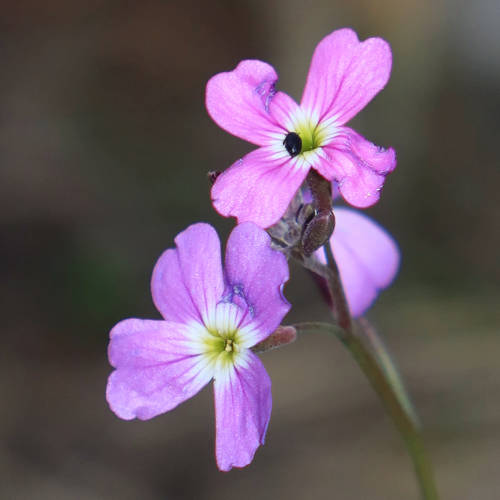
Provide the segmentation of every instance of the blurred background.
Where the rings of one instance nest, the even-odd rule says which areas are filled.
[[[352,26],[362,39],[380,35],[392,45],[394,64],[390,84],[350,124],[375,144],[396,147],[399,167],[387,180],[381,201],[367,212],[389,229],[401,246],[403,261],[398,279],[369,312],[397,360],[421,416],[443,500],[494,500],[500,498],[500,460],[499,211],[498,119],[500,110],[500,8],[497,1],[369,0],[184,1],[24,0],[3,3],[0,16],[0,237],[2,336],[0,351],[0,499],[324,499],[417,500],[417,488],[403,443],[362,375],[342,346],[329,338],[309,337],[281,350],[262,355],[273,382],[273,413],[266,442],[248,468],[221,474],[215,464],[212,387],[170,413],[147,422],[121,422],[108,408],[103,394],[110,369],[106,355],[109,328],[125,317],[158,318],[149,294],[150,273],[157,258],[178,232],[194,221],[210,221],[226,236],[234,222],[220,218],[211,207],[206,171],[225,168],[253,147],[223,132],[209,118],[204,107],[204,85],[213,74],[231,69],[244,57],[270,61],[280,75],[279,87],[299,100],[313,50],[322,37],[339,27]],[[287,322],[329,317],[307,275],[295,266],[285,293],[294,306]]]

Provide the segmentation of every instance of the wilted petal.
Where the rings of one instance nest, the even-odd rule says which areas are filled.
[[[393,148],[384,149],[368,141],[355,131],[347,127],[342,127],[341,132],[335,137],[331,143],[324,147],[318,162],[314,167],[321,175],[330,180],[335,180],[342,196],[350,204],[357,207],[368,207],[377,202],[380,196],[380,192],[385,180],[385,176],[396,167],[396,156]]]
[[[216,460],[220,470],[227,471],[234,467],[244,467],[252,461],[256,450],[263,443],[270,418],[272,404],[271,391],[271,381],[261,361],[250,350],[240,353],[236,365],[228,365],[217,373],[215,377],[214,388],[216,416]]]
[[[392,56],[389,44],[381,38],[370,38],[361,43],[353,30],[347,28],[335,31],[323,39],[315,49],[301,102],[301,106],[315,116],[320,117],[322,121],[332,118],[340,125],[344,124],[359,112],[386,84],[389,78],[392,64]]]
[[[274,146],[258,148],[248,154],[225,171],[218,177],[211,191],[212,200],[215,208],[223,216],[236,216],[239,222],[250,221],[264,228],[271,226],[279,220],[285,212],[291,200],[308,173],[309,167],[300,157],[292,158],[285,152],[275,151]]]
[[[206,323],[213,312],[223,292],[224,288],[221,259],[220,243],[216,232],[209,224],[199,223],[190,226],[184,231],[178,234],[175,240],[177,248],[167,250],[159,259],[153,272],[151,289],[154,303],[165,319],[184,323],[190,320]]]
[[[185,325],[162,321],[130,319],[118,323],[112,330],[108,353],[110,363],[117,369],[109,376],[106,394],[107,400],[111,408],[120,418],[128,420],[135,418],[145,420],[170,410],[195,394],[208,383],[214,373],[214,365],[206,355],[201,355],[196,340],[197,331],[188,331]]]
[[[333,252],[344,288],[351,313],[355,317],[362,315],[371,305],[378,295],[379,291],[389,286],[396,274],[399,266],[400,256],[398,248],[391,236],[379,225],[374,221],[360,212],[350,209],[336,207],[334,211],[336,219],[336,225],[331,241]],[[316,254],[321,261],[325,262],[322,248]]]
[[[223,129],[236,136],[261,146],[269,143],[269,139],[277,134],[282,134],[284,130],[282,122],[287,115],[287,110],[297,107],[294,101],[285,94],[275,91],[274,86],[278,76],[273,67],[266,63],[258,60],[243,60],[233,71],[220,73],[211,78],[207,84],[206,93],[206,105],[208,112],[214,121]]]
[[[233,301],[233,296],[240,297],[249,309],[243,323],[251,323],[257,332],[252,345],[264,339],[278,327],[282,319],[290,309],[290,305],[283,296],[282,291],[283,286],[289,277],[287,260],[283,254],[271,248],[270,243],[270,237],[265,231],[254,224],[247,222],[238,225],[232,232],[227,243],[225,263],[228,299]]]

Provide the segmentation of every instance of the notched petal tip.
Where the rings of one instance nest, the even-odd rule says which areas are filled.
[[[258,60],[245,60],[240,62],[233,71],[220,73],[212,77],[207,83],[205,101],[207,110],[212,119],[223,129],[234,135],[257,145],[263,145],[269,142],[269,137],[281,131],[276,121],[269,111],[271,100],[276,96],[275,83],[279,77],[273,67],[266,63]]]
[[[334,118],[339,125],[344,124],[357,114],[386,84],[390,75],[392,64],[392,54],[389,44],[381,38],[369,38],[361,42],[352,29],[347,28],[335,31],[321,40],[314,52],[301,103],[307,110],[313,110],[325,119]]]

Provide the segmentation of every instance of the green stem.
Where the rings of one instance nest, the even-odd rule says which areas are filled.
[[[330,241],[327,241],[323,248],[327,262],[327,281],[332,298],[334,316],[340,326],[348,332],[352,332],[352,320],[349,308],[342,285],[338,268],[332,252]]]
[[[412,420],[413,424],[416,428],[420,428],[420,423],[417,415],[401,377],[391,356],[379,335],[373,326],[369,323],[367,319],[362,317],[357,320],[358,325],[361,329],[361,333],[363,334],[363,338],[374,353],[380,366],[384,371],[387,378],[397,396],[405,411]]]
[[[293,255],[308,269],[323,279],[327,286],[330,296],[329,302],[336,324],[318,323],[313,322],[294,325],[298,333],[310,331],[323,331],[337,336],[347,348],[365,374],[382,401],[385,407],[402,436],[412,459],[415,471],[420,487],[423,500],[439,500],[431,464],[426,455],[417,419],[398,373],[385,348],[372,327],[366,322],[358,321],[359,330],[353,329],[353,323],[345,296],[339,273],[329,240],[324,247],[327,266],[321,265],[317,260],[301,255]]]
[[[405,409],[377,360],[376,356],[366,347],[359,337],[333,324],[314,322],[294,324],[298,333],[319,332],[333,334],[345,345],[360,367],[381,399],[386,409],[402,435],[414,464],[415,472],[419,482],[423,500],[439,500],[435,482],[432,467],[426,455],[419,429]]]

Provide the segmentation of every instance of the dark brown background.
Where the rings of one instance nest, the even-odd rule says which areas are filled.
[[[499,182],[498,133],[500,70],[499,8],[497,1],[270,1],[176,2],[145,0],[139,2],[36,0],[3,3],[0,16],[0,195],[2,340],[0,350],[0,497],[8,499],[325,499],[416,500],[417,490],[402,442],[351,359],[338,343],[321,337],[305,338],[288,348],[262,356],[273,380],[274,409],[266,443],[250,467],[224,474],[217,471],[213,457],[214,431],[211,387],[173,412],[148,422],[121,422],[110,412],[103,397],[108,373],[106,349],[109,327],[126,316],[158,317],[149,297],[149,278],[155,260],[185,225],[200,220],[212,222],[226,235],[232,223],[218,217],[211,208],[205,171],[225,167],[253,147],[217,128],[204,109],[204,85],[212,74],[233,68],[242,58],[260,58],[274,64],[280,75],[280,87],[299,100],[313,49],[321,38],[338,27],[352,26],[362,38],[379,35],[391,42],[395,61],[389,85],[351,124],[368,138],[398,151],[398,168],[388,179],[380,203],[368,211],[396,236],[404,255],[399,279],[370,312],[398,361],[422,417],[443,497],[455,500],[494,500],[500,497],[500,383],[498,315]],[[293,268],[287,295],[294,306],[288,321],[327,318],[325,309],[301,270]]]

